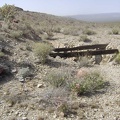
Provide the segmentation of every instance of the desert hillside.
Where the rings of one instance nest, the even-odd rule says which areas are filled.
[[[99,22],[97,23],[104,22],[119,22],[120,20],[120,13],[103,13],[99,14],[93,14],[81,15],[77,15],[69,16],[70,18],[74,18],[78,20],[86,21],[91,22]]]
[[[104,23],[98,23],[78,21],[73,19],[63,17],[28,11],[25,11],[21,8],[16,7],[11,5],[5,5],[0,8],[0,120],[120,120],[120,54],[118,53],[97,56],[101,58],[96,60],[97,55],[90,56],[81,56],[69,58],[62,58],[58,56],[54,58],[50,56],[50,53],[55,53],[52,51],[56,48],[62,48],[64,47],[69,48],[86,45],[104,44],[108,44],[106,49],[116,49],[120,50],[120,22]]]

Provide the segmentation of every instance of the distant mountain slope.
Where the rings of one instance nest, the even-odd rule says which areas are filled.
[[[78,15],[68,16],[68,17],[77,19],[78,20],[86,21],[91,22],[119,22],[120,20],[120,13],[102,13],[100,14],[94,14],[82,15]]]

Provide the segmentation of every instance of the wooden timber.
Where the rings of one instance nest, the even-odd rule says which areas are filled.
[[[76,50],[80,50],[93,49],[105,49],[108,44],[96,44],[94,45],[87,45],[81,46],[70,48],[56,48],[52,51],[57,52],[64,52]]]
[[[67,58],[72,57],[84,56],[95,55],[99,55],[110,54],[119,53],[118,49],[113,49],[109,50],[102,50],[88,51],[77,52],[73,52],[59,53],[51,53],[49,54],[50,56],[55,58],[57,56],[63,57],[64,58],[69,57]]]

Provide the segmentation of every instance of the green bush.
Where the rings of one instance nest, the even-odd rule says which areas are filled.
[[[119,30],[115,29],[113,29],[112,32],[112,34],[117,35],[119,34]]]
[[[71,69],[67,69],[64,67],[59,68],[61,69],[52,69],[54,70],[47,72],[49,73],[45,76],[44,80],[50,84],[54,87],[63,87],[68,88],[69,86],[70,81],[71,83],[72,75],[73,71]]]
[[[3,19],[8,20],[13,19],[15,14],[16,14],[16,10],[14,5],[8,5],[6,4],[0,8],[0,12],[3,18]]]
[[[89,35],[93,35],[97,33],[96,32],[92,30],[87,29],[83,31],[83,34]]]
[[[45,78],[45,81],[52,85],[54,87],[62,87],[66,86],[67,82],[66,83],[67,75],[67,74],[61,71],[58,71],[54,70],[50,72],[49,72]]]
[[[72,82],[71,89],[77,92],[79,96],[80,95],[87,93],[91,93],[96,91],[105,87],[105,80],[104,82],[103,77],[101,77],[99,73],[95,72],[92,73],[87,75],[82,79],[84,80],[78,80],[73,83]]]
[[[119,64],[120,64],[120,52],[115,59],[115,62]]]
[[[21,31],[11,31],[10,33],[10,37],[14,38],[15,39],[21,38],[23,36],[23,32]]]
[[[80,37],[79,41],[87,42],[91,42],[91,40],[85,35],[84,35]]]
[[[6,55],[2,52],[0,52],[0,57],[4,57]]]
[[[33,50],[34,54],[39,58],[40,62],[44,64],[46,61],[47,57],[52,50],[53,49],[51,45],[47,43],[36,43],[35,45],[34,43]]]

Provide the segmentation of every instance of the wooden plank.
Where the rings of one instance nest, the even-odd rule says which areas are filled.
[[[89,51],[75,52],[61,53],[52,53],[48,54],[52,57],[54,57],[59,56],[64,58],[65,57],[69,57],[67,58],[72,57],[84,56],[88,55],[86,56],[91,55],[99,55],[110,54],[119,53],[118,49],[112,49],[110,50],[103,50]]]
[[[97,44],[93,45],[87,45],[81,46],[70,48],[56,48],[52,51],[57,52],[61,52],[64,51],[62,52],[68,51],[79,50],[92,49],[97,49],[97,48],[101,49],[105,49],[108,44]]]

